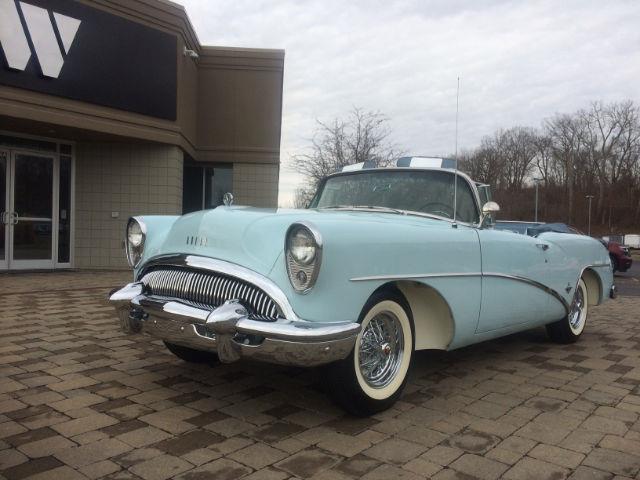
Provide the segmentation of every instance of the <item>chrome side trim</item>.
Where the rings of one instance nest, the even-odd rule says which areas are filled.
[[[245,267],[225,261],[212,258],[193,255],[177,254],[172,255],[162,255],[151,258],[142,266],[136,276],[136,280],[140,280],[150,268],[158,266],[164,266],[187,267],[221,273],[226,275],[244,280],[256,286],[261,289],[275,301],[285,318],[292,321],[296,321],[300,320],[293,310],[286,296],[274,282],[262,275]]]
[[[410,274],[388,275],[381,275],[357,277],[351,278],[350,281],[355,282],[363,281],[386,280],[401,280],[406,279],[429,278],[454,277],[467,277],[482,276],[482,272],[461,272],[459,273],[449,272],[443,273],[426,273]]]
[[[561,294],[547,286],[537,281],[524,277],[494,272],[472,272],[450,273],[417,274],[391,275],[383,275],[351,278],[350,281],[356,282],[363,281],[394,280],[419,279],[430,278],[445,278],[468,277],[487,277],[508,279],[528,284],[546,292],[561,302],[567,313],[570,311],[570,305]]]
[[[502,278],[509,279],[520,282],[529,284],[535,287],[544,291],[549,294],[555,298],[563,305],[566,314],[569,313],[571,308],[570,305],[564,297],[560,293],[553,289],[537,281],[524,277],[512,275],[503,274],[494,272],[487,272],[482,275],[497,278]]]

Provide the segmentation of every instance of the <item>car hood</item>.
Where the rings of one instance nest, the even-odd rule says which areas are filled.
[[[380,229],[388,230],[392,225],[397,228],[402,224],[443,225],[442,221],[419,217],[377,212],[279,209],[263,209],[235,206],[196,212],[179,217],[172,225],[160,247],[155,251],[153,256],[169,254],[192,254],[220,259],[241,265],[267,276],[284,249],[286,231],[293,222],[305,221],[313,223],[325,238],[325,232],[333,235],[337,232],[350,235],[356,232],[371,232]]]

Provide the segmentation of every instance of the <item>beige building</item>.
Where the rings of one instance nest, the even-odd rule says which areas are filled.
[[[0,270],[75,268],[125,268],[126,264],[122,240],[128,216],[147,214],[180,214],[220,205],[223,193],[232,192],[236,203],[260,206],[277,206],[284,51],[201,46],[183,7],[164,0],[0,0],[0,163]]]

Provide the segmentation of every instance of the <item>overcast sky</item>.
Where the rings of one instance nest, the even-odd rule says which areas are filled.
[[[251,0],[177,0],[185,6],[202,44],[213,45],[286,49],[281,155],[280,204],[288,207],[300,178],[290,170],[290,156],[306,149],[315,129],[315,118],[327,121],[345,114],[353,105],[382,112],[390,118],[393,141],[410,154],[445,155],[454,151],[456,77],[461,76],[459,146],[472,149],[483,137],[499,128],[520,125],[536,126],[556,112],[572,112],[593,100],[616,101],[629,98],[640,101],[640,1],[521,1],[459,0],[425,1]]]

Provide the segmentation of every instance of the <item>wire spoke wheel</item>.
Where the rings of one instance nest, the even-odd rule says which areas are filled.
[[[396,375],[404,353],[404,338],[399,320],[392,312],[385,311],[378,314],[367,324],[361,338],[359,352],[359,366],[361,375],[368,385],[374,388],[382,388],[390,384]]]
[[[570,312],[568,318],[571,328],[575,331],[579,330],[582,322],[584,319],[584,309],[585,301],[582,288],[579,286],[577,290],[572,303]]]
[[[343,408],[353,415],[366,416],[382,411],[392,406],[400,396],[406,384],[414,347],[413,322],[411,311],[404,297],[398,290],[382,290],[374,293],[363,307],[358,321],[362,327],[355,340],[353,349],[347,358],[331,364],[327,367],[327,377],[330,394]]]

